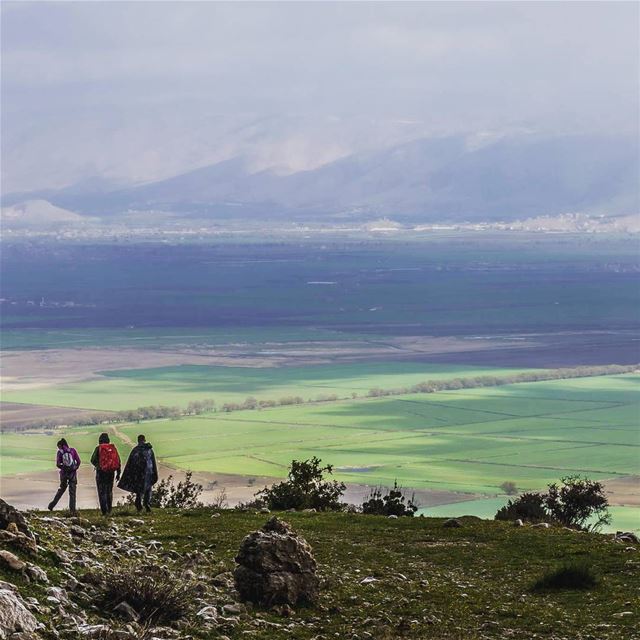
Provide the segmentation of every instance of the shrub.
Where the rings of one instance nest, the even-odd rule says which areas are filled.
[[[173,476],[170,475],[155,485],[153,489],[151,501],[151,507],[158,508],[176,508],[187,509],[196,508],[204,506],[199,499],[204,487],[192,480],[192,472],[190,471],[185,474],[185,479],[175,484],[173,482]],[[118,506],[126,506],[135,504],[135,494],[129,493],[126,497],[123,502],[118,504]]]
[[[512,481],[506,481],[501,484],[499,488],[502,489],[505,494],[510,495],[517,495],[518,491],[516,483]]]
[[[185,580],[166,569],[155,565],[137,566],[127,565],[114,568],[107,579],[101,582],[97,597],[98,604],[111,611],[122,602],[126,602],[133,607],[140,617],[139,622],[166,623],[178,620],[186,615],[197,594],[195,583]]]
[[[604,525],[610,523],[611,516],[608,512],[608,502],[602,484],[579,476],[569,476],[562,478],[560,486],[554,483],[548,486],[548,493],[525,493],[510,501],[496,513],[495,519],[502,520],[513,520],[518,519],[533,521],[549,521],[558,523],[568,527],[591,530],[597,530]],[[590,525],[586,523],[594,517],[596,521]]]
[[[545,497],[545,506],[552,518],[565,526],[597,530],[603,526],[610,523],[611,517],[608,511],[608,501],[601,483],[576,475],[562,478],[562,487],[555,484],[549,485],[548,492]],[[593,517],[597,518],[594,523],[585,527],[585,523]]]
[[[554,570],[546,573],[533,584],[533,591],[569,589],[584,590],[592,588],[597,585],[597,579],[591,567],[585,563],[571,563]]]
[[[261,497],[270,509],[277,510],[313,508],[319,511],[338,510],[342,509],[342,504],[339,500],[347,486],[343,483],[324,480],[324,473],[331,474],[333,469],[332,465],[320,466],[321,460],[314,456],[310,460],[301,461],[293,460],[288,473],[288,480],[264,489],[256,493],[256,497]]]
[[[545,521],[549,519],[547,512],[544,506],[545,496],[539,493],[528,492],[530,493],[524,493],[514,499],[510,499],[507,504],[498,510],[495,516],[495,520],[514,520],[519,519],[534,522]]]
[[[407,516],[412,517],[418,508],[414,500],[415,494],[408,501],[402,489],[398,486],[397,481],[394,481],[394,485],[392,489],[386,489],[386,492],[383,496],[383,487],[377,487],[372,489],[368,499],[362,505],[362,510],[364,514]]]

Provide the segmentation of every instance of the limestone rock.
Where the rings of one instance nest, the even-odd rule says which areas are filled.
[[[20,595],[16,592],[11,590],[0,589],[0,639],[4,640],[17,632],[26,632],[30,633],[35,632],[38,627],[38,621],[34,616],[27,608]]]
[[[37,551],[37,546],[35,538],[28,536],[17,530],[15,523],[10,523],[10,528],[4,530],[0,530],[0,542],[13,547],[19,550],[30,554],[35,555]]]
[[[114,607],[113,611],[120,616],[126,620],[133,622],[138,620],[139,616],[138,612],[128,603],[125,600]]]
[[[26,574],[33,580],[37,582],[48,583],[49,581],[46,571],[37,565],[32,564],[28,564],[26,568]]]
[[[243,601],[249,601],[266,606],[281,604],[295,605],[314,602],[318,594],[319,580],[316,574],[316,562],[306,541],[294,533],[288,524],[273,516],[260,531],[254,531],[244,538],[236,559],[237,566],[234,573],[235,585]]]
[[[0,550],[0,566],[5,566],[11,570],[19,572],[23,571],[26,567],[26,563],[21,560],[11,552],[6,550]]]
[[[457,519],[452,518],[452,519],[447,520],[443,523],[443,527],[446,528],[459,528],[463,526],[461,522]]]
[[[6,529],[13,523],[19,532],[31,538],[35,537],[28,526],[25,518],[23,514],[5,501],[0,498],[0,529]]]

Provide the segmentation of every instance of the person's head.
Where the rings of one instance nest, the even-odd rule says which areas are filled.
[[[57,446],[60,450],[61,449],[65,447],[68,447],[68,443],[67,443],[66,439],[62,438],[57,442]]]
[[[141,434],[139,436],[138,434],[137,440],[138,444],[143,444],[146,442],[146,438],[145,435]]]
[[[110,439],[108,434],[106,433],[101,433],[99,437],[99,444],[108,444],[110,443]]]

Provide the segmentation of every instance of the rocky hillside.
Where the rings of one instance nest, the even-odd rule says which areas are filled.
[[[640,548],[632,536],[608,536],[540,526],[522,526],[467,517],[454,522],[428,518],[389,518],[351,514],[286,513],[265,525],[270,516],[256,511],[157,511],[143,518],[122,509],[109,519],[88,511],[73,519],[45,513],[19,514],[0,501],[0,637],[15,640],[61,638],[141,639],[216,638],[312,639],[465,638],[630,639],[636,637],[640,618]],[[593,585],[571,579],[535,587],[536,581],[566,563],[585,569],[597,581]]]

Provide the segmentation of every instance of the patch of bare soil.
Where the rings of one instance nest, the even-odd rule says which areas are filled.
[[[30,473],[0,478],[0,487],[3,499],[20,509],[44,509],[55,493],[58,486],[58,474],[56,469],[46,472]],[[251,501],[257,491],[278,481],[277,478],[262,476],[251,477],[228,474],[194,473],[193,480],[203,485],[202,501],[206,504],[215,504],[221,499],[223,491],[228,506],[234,507],[237,503]],[[84,464],[79,468],[78,477],[77,502],[79,508],[98,508],[94,471],[90,465]],[[415,493],[415,498],[420,507],[433,506],[469,500],[479,496],[443,491],[415,490],[407,489],[408,497]],[[350,484],[345,492],[344,501],[354,504],[361,504],[370,492],[371,486]],[[159,463],[159,475],[161,479],[172,476],[175,483],[185,478],[185,472]],[[114,487],[114,504],[127,496],[126,492]],[[67,500],[64,496],[57,508],[67,509]]]
[[[399,360],[438,354],[468,353],[490,349],[502,349],[523,345],[522,338],[487,339],[471,341],[458,337],[405,336],[356,341],[268,343],[245,345],[236,344],[198,350],[190,348],[154,351],[145,349],[91,348],[12,351],[2,353],[2,384],[5,391],[25,390],[100,378],[98,371],[125,369],[138,369],[195,364],[204,365],[260,367],[289,366],[379,360]]]
[[[94,410],[88,410],[66,407],[56,407],[43,405],[0,402],[0,429],[14,429],[37,423],[40,421],[53,420],[62,424],[66,421],[72,421],[78,418],[93,415],[97,413],[110,413],[108,412],[97,412]]]
[[[636,475],[632,475],[604,481],[606,493],[610,504],[617,506],[640,506],[640,476]]]

